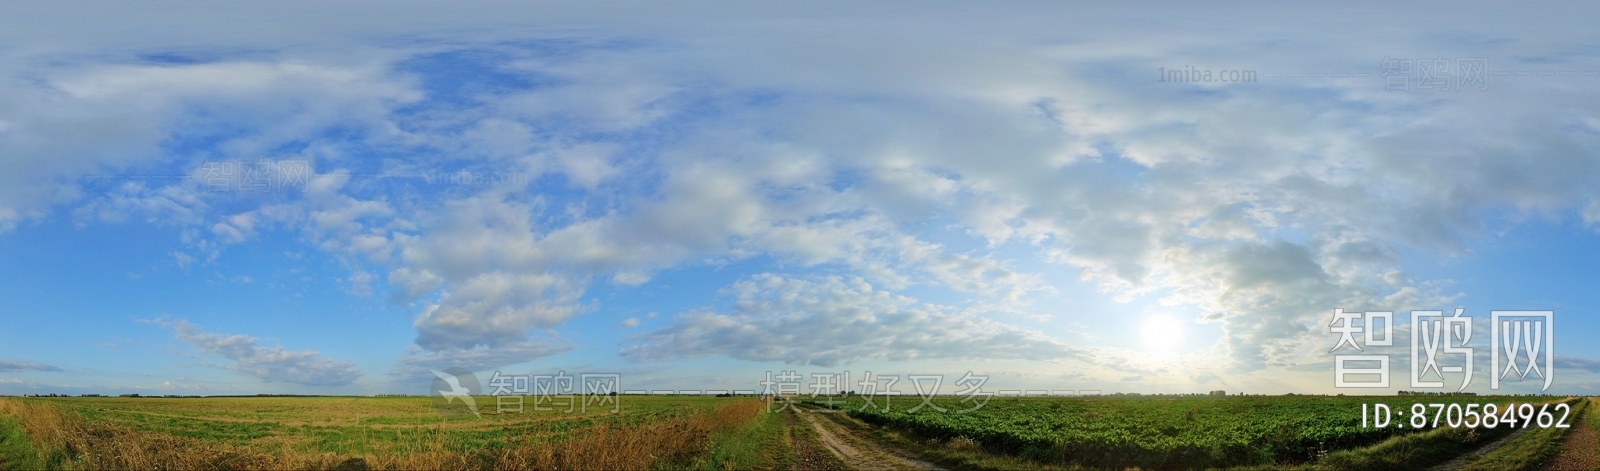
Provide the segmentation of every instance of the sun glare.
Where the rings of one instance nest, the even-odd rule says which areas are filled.
[[[1163,314],[1157,314],[1146,319],[1142,325],[1141,330],[1142,345],[1149,353],[1159,357],[1171,357],[1177,354],[1183,340],[1184,333],[1181,321],[1171,315]]]

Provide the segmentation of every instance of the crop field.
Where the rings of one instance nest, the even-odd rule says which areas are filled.
[[[757,399],[684,396],[623,396],[618,414],[605,407],[586,411],[538,410],[498,414],[488,405],[481,417],[440,415],[428,397],[110,398],[0,398],[0,469],[870,469],[895,468],[996,469],[1415,469],[1450,464],[1449,469],[1533,469],[1572,450],[1594,453],[1596,446],[1591,400],[1538,397],[1079,397],[994,398],[976,411],[956,413],[974,404],[943,396],[915,413],[918,397],[894,397],[888,410],[866,408],[863,397],[804,398],[787,408]],[[1395,427],[1409,418],[1400,416],[1387,428],[1361,427],[1362,404],[1383,403],[1400,412],[1414,404],[1561,403],[1573,405],[1568,429],[1498,426],[1494,428]]]
[[[896,398],[889,410],[882,410],[882,399],[869,408],[860,397],[841,401],[807,401],[811,405],[837,408],[862,421],[934,442],[959,443],[993,454],[1015,457],[1032,464],[1113,469],[1198,469],[1243,467],[1297,467],[1311,465],[1334,469],[1379,469],[1438,465],[1515,432],[1523,427],[1450,428],[1444,422],[1434,428],[1430,408],[1424,429],[1396,427],[1409,421],[1409,411],[1385,428],[1361,426],[1362,404],[1385,403],[1394,411],[1407,411],[1414,404],[1464,404],[1548,402],[1551,398],[1523,397],[1347,397],[1299,396],[1291,397],[995,398],[975,411],[956,413],[975,404],[956,398],[937,398],[915,413],[909,410],[922,402],[917,398]],[[1584,401],[1575,401],[1574,418],[1582,413]],[[1546,432],[1547,443],[1558,437]]]
[[[905,403],[899,408],[862,410],[859,402],[846,406],[865,422],[899,426],[922,435],[943,438],[968,437],[996,450],[1045,461],[1077,462],[1110,467],[1164,467],[1180,465],[1219,466],[1306,461],[1322,450],[1355,448],[1407,431],[1403,428],[1360,428],[1360,406],[1373,400],[1352,397],[1246,398],[1166,398],[1065,400],[1045,398],[998,399],[973,412],[963,414],[940,412],[928,406],[916,413],[907,411],[918,402]],[[933,401],[932,405],[953,411],[973,407],[954,398]],[[1454,398],[1431,402],[1463,401],[1469,398]],[[1397,401],[1391,407],[1404,408]]]

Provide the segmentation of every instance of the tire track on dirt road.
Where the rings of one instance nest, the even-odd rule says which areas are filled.
[[[841,460],[818,439],[814,427],[809,422],[802,424],[803,419],[799,417],[800,412],[791,411],[784,414],[785,425],[788,429],[788,443],[798,458],[798,462],[792,467],[792,471],[835,471],[849,469],[847,465]]]
[[[796,406],[795,412],[809,423],[816,432],[819,439],[827,449],[853,469],[864,470],[942,470],[933,464],[907,457],[865,439],[857,435],[839,424],[831,417],[818,418],[822,414],[837,414],[837,412],[817,412]]]

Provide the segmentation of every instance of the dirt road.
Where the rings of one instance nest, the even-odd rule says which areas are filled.
[[[1595,413],[1594,406],[1600,406],[1600,404],[1590,404],[1589,409],[1580,417],[1572,423],[1572,427],[1562,440],[1558,454],[1545,463],[1540,469],[1546,471],[1584,471],[1600,469],[1600,442],[1600,434],[1586,422],[1585,417]]]
[[[793,471],[836,471],[850,469],[847,465],[822,443],[817,436],[814,426],[800,417],[798,411],[784,414],[785,423],[790,432],[788,437],[789,443],[799,460],[792,468]]]
[[[940,469],[932,464],[912,458],[859,436],[840,423],[850,419],[837,416],[839,412],[817,411],[796,407],[795,412],[814,429],[819,439],[829,451],[853,469],[862,470],[936,470]]]

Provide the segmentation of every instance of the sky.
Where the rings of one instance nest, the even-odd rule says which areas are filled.
[[[509,374],[616,373],[627,390],[759,390],[768,374],[942,375],[947,387],[968,373],[986,378],[986,390],[1364,394],[1457,389],[1465,374],[1440,372],[1448,389],[1411,386],[1412,311],[1463,311],[1473,319],[1469,351],[1440,361],[1475,361],[1466,390],[1482,393],[1600,394],[1600,124],[1600,50],[1593,4],[1178,2],[518,2],[117,0],[0,5],[0,394],[427,394],[435,369]],[[1492,385],[1492,311],[1552,311],[1540,374]],[[1393,347],[1338,348],[1335,312],[1394,312]],[[1336,355],[1389,355],[1390,388],[1335,388]]]

